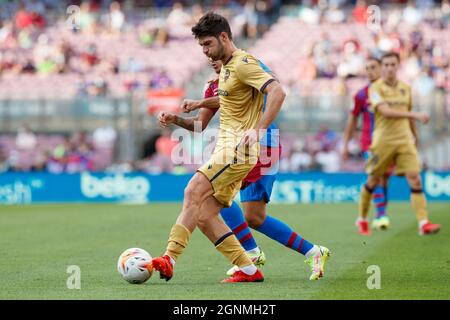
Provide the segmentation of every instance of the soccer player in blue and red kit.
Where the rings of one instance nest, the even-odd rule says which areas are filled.
[[[369,156],[369,150],[372,140],[372,135],[374,128],[374,115],[369,109],[369,103],[368,92],[371,84],[380,78],[381,74],[381,63],[377,58],[371,57],[366,60],[366,73],[370,83],[358,91],[354,97],[354,104],[346,127],[344,133],[342,155],[343,160],[347,160],[349,152],[348,149],[348,144],[357,126],[358,117],[362,116],[362,126],[360,144],[361,150],[366,161]],[[381,179],[381,183],[375,187],[373,194],[373,201],[376,208],[376,216],[372,224],[373,228],[385,230],[389,227],[389,219],[386,213],[386,209],[388,201],[387,192],[388,179],[390,174],[388,173]],[[370,231],[367,217],[359,217],[356,223],[358,227],[358,232],[363,235],[369,235]]]

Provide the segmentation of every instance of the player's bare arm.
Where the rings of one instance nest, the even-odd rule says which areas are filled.
[[[389,118],[397,119],[404,118],[415,120],[417,120],[425,124],[429,122],[430,118],[430,116],[426,114],[417,112],[407,111],[398,111],[391,108],[389,106],[387,103],[380,103],[377,107],[378,110],[384,117]]]
[[[414,137],[416,146],[420,145],[419,144],[419,139],[417,129],[416,122],[414,120],[410,119],[410,125],[411,131]]]
[[[357,123],[357,118],[352,114],[350,114],[344,133],[343,140],[342,159],[344,160],[348,159],[348,153],[349,155],[348,148],[348,144],[356,129]]]
[[[182,109],[184,113],[188,113],[197,109],[204,108],[212,109],[216,109],[220,108],[219,97],[209,97],[211,98],[206,98],[199,100],[197,100],[185,99],[182,104],[181,109]]]
[[[285,98],[286,94],[280,83],[273,81],[265,88],[264,93],[267,94],[267,101],[266,108],[259,122],[254,129],[248,130],[244,135],[241,141],[244,145],[248,145],[251,146],[259,140],[259,130],[263,130],[267,129],[277,116],[281,108]]]
[[[174,124],[187,130],[191,131],[195,131],[195,123],[200,122],[202,131],[205,129],[214,115],[213,111],[209,109],[201,109],[199,113],[196,117],[188,118],[180,117],[174,114],[166,112],[162,112],[158,115],[158,119],[159,123],[162,127],[166,127],[170,124]]]

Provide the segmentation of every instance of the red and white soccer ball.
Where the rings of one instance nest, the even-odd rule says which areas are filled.
[[[153,269],[151,267],[152,256],[146,251],[142,249],[138,248],[131,248],[124,251],[120,256],[117,263],[118,270],[123,279],[130,283],[135,284],[140,284],[145,282],[151,277]]]

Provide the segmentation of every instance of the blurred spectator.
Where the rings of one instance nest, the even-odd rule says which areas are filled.
[[[290,157],[290,162],[289,171],[296,172],[302,171],[306,171],[310,169],[312,165],[312,157],[310,153],[308,153],[306,148],[301,141],[298,141],[294,146],[292,154]]]
[[[428,67],[423,69],[415,80],[412,87],[413,91],[413,92],[417,93],[422,96],[427,96],[432,93],[435,88],[435,82],[432,76],[431,69]]]
[[[345,20],[345,15],[343,10],[339,8],[338,4],[336,3],[330,3],[330,7],[326,12],[325,16],[325,20],[330,23],[335,23],[335,24],[344,22]]]
[[[33,131],[32,131],[28,125],[22,125],[24,126],[20,127],[17,134],[15,143],[17,148],[20,150],[32,150],[36,148],[37,144],[37,138]]]
[[[100,61],[99,57],[97,53],[97,47],[95,43],[90,43],[86,50],[86,51],[81,54],[81,60],[89,67],[91,67],[99,63]]]
[[[11,20],[7,20],[1,21],[0,19],[0,47],[9,48],[10,48],[14,47],[17,41],[14,31],[14,26],[12,21]]]
[[[186,35],[190,34],[189,26],[190,28],[193,20],[191,16],[186,12],[184,10],[183,4],[177,1],[173,6],[171,11],[168,16],[166,21],[168,29],[170,34],[176,37]]]
[[[127,61],[125,62],[120,71],[126,73],[130,72],[132,73],[136,73],[144,70],[143,69],[142,63],[135,58],[133,57],[129,57]]]
[[[339,171],[340,167],[340,157],[338,152],[329,145],[327,145],[320,151],[315,155],[315,161],[321,166],[321,170],[326,173],[334,173]]]
[[[45,19],[45,5],[41,2],[43,1],[34,0],[30,0],[25,8],[31,13],[33,21],[33,25],[38,27],[41,28],[45,27],[46,22]]]
[[[155,41],[157,30],[148,26],[144,25],[139,28],[138,33],[138,37],[141,44],[147,47],[148,47],[152,46]]]
[[[22,30],[31,27],[33,24],[34,18],[32,13],[27,10],[23,2],[21,0],[19,3],[19,8],[15,16],[15,25],[18,30]]]
[[[309,81],[314,79],[317,78],[317,69],[315,64],[314,55],[312,48],[311,49],[307,57],[301,59],[299,63],[299,73],[301,82],[305,81]]]
[[[343,58],[337,68],[337,75],[344,78],[358,76],[363,74],[363,71],[365,60],[363,56],[359,51],[358,44],[356,41],[350,41],[344,44],[343,53]]]
[[[330,145],[335,145],[337,141],[337,135],[335,131],[331,130],[327,127],[328,126],[324,124],[322,125],[321,125],[319,130],[316,134],[314,138],[315,141],[319,143],[319,147],[321,150],[325,149],[329,149]]]
[[[25,60],[23,64],[19,65],[20,70],[18,71],[21,73],[28,73],[32,74],[36,72],[36,69],[32,60],[28,58],[28,59]]]
[[[365,0],[358,0],[356,3],[356,5],[352,12],[352,16],[354,21],[357,23],[361,24],[365,24],[367,21],[368,15],[367,10],[368,8]]]
[[[110,6],[109,19],[109,27],[111,32],[114,33],[118,33],[122,32],[125,24],[125,16],[121,9],[121,6],[119,2],[115,1],[113,2],[112,2]]]
[[[196,3],[192,6],[192,20],[191,24],[194,25],[197,23],[204,14],[203,8],[200,4]]]
[[[412,26],[414,26],[420,23],[422,19],[422,14],[420,10],[416,8],[416,6],[415,1],[411,0],[408,3],[407,7],[403,10],[403,20],[408,24]]]
[[[190,18],[189,14],[184,11],[183,3],[177,2],[173,5],[172,9],[167,18],[167,23],[171,26],[182,26],[186,24],[190,23]]]
[[[315,25],[319,24],[320,20],[320,11],[317,6],[313,7],[307,6],[309,5],[305,3],[305,5],[301,7],[299,16],[300,20],[306,23],[306,24]]]
[[[89,81],[86,86],[86,91],[88,95],[93,96],[106,96],[108,92],[108,84],[106,80],[100,75],[98,75],[93,78],[93,81]]]
[[[158,70],[160,71],[155,72],[152,77],[150,81],[150,88],[155,89],[163,89],[171,87],[173,84],[173,82],[165,70]]]
[[[83,1],[80,7],[80,11],[78,13],[76,17],[76,21],[77,27],[78,27],[84,32],[91,33],[95,32],[95,18],[91,11],[91,8],[89,2],[85,1]]]
[[[236,17],[235,22],[239,24],[243,31],[243,37],[253,39],[257,37],[258,16],[256,12],[256,0],[250,0],[245,2],[244,6],[241,13]]]
[[[441,20],[442,28],[446,28],[449,26],[450,18],[450,1],[448,0],[443,0],[441,4]]]
[[[114,145],[117,135],[116,131],[111,127],[98,127],[93,133],[92,139],[93,147],[98,148],[112,148]]]

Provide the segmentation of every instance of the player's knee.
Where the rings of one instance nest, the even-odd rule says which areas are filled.
[[[247,222],[250,227],[250,228],[255,229],[259,228],[263,223],[265,219],[265,212],[255,211],[251,211],[253,212],[245,212],[245,217]]]
[[[380,177],[376,176],[369,176],[369,177],[366,184],[368,187],[372,189],[376,187],[375,186],[379,184],[381,180]]]
[[[413,172],[415,173],[408,173],[406,176],[408,182],[411,187],[416,188],[420,188],[422,187],[422,183],[421,178],[419,174],[420,173]]]

